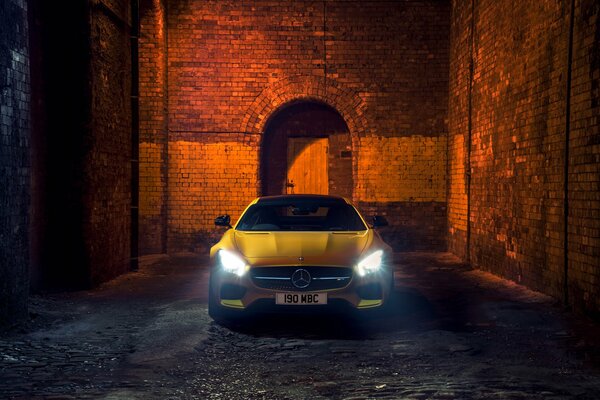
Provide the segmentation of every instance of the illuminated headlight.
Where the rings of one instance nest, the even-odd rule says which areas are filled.
[[[372,253],[363,259],[357,264],[356,268],[358,275],[362,277],[368,274],[376,272],[382,267],[383,250],[379,250]]]
[[[232,252],[225,250],[220,250],[218,254],[219,260],[222,267],[224,271],[234,274],[240,277],[244,275],[249,268],[245,261],[240,257]]]

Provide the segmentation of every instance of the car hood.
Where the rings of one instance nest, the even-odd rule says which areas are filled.
[[[300,262],[306,265],[350,265],[356,262],[358,258],[365,248],[372,240],[372,231],[348,232],[245,232],[236,231],[234,236],[236,246],[243,255],[254,265],[268,264],[273,265],[297,264]]]

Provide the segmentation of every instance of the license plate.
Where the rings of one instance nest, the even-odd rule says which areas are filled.
[[[276,305],[327,305],[327,293],[276,293]]]

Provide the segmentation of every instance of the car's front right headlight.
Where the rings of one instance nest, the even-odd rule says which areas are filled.
[[[226,250],[219,250],[218,255],[219,262],[224,271],[234,274],[240,277],[244,275],[249,268],[249,266],[241,257],[234,253],[230,251]]]

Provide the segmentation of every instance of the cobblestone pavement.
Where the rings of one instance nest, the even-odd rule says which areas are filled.
[[[470,270],[448,254],[398,254],[394,303],[391,314],[363,320],[330,316],[257,317],[234,328],[219,327],[208,317],[206,304],[207,268],[190,258],[148,258],[139,272],[128,274],[94,291],[32,297],[30,324],[0,334],[0,398],[51,399],[86,398],[117,399],[370,399],[600,399],[600,325],[565,312],[549,298],[479,271]]]

